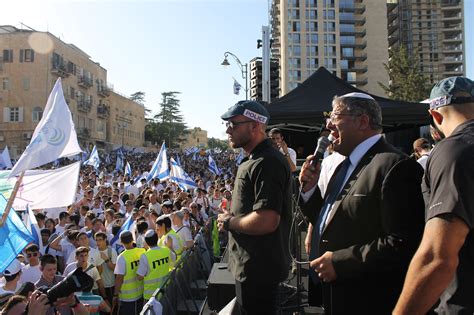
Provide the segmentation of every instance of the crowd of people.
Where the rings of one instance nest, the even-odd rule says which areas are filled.
[[[45,306],[45,313],[77,314],[74,306],[78,303],[85,305],[90,314],[139,314],[143,305],[152,295],[185,252],[194,245],[194,237],[202,227],[211,226],[209,222],[220,213],[230,210],[232,200],[233,178],[231,174],[236,168],[235,163],[236,153],[223,151],[216,159],[223,175],[213,175],[207,168],[207,154],[189,154],[176,150],[170,150],[169,154],[180,159],[181,164],[195,179],[197,188],[186,192],[175,183],[166,180],[162,181],[156,178],[147,183],[145,178],[156,154],[125,153],[125,157],[134,168],[133,176],[124,176],[123,172],[115,170],[115,154],[98,171],[87,165],[81,168],[75,203],[67,207],[55,209],[33,209],[41,234],[42,247],[32,243],[4,270],[0,285],[0,302],[6,314],[10,314],[11,301],[23,302],[45,292],[60,282],[80,267],[94,280],[92,285],[75,294],[77,298],[58,305]]]
[[[36,219],[41,230],[42,246],[31,244],[4,271],[0,291],[0,300],[5,314],[138,314],[185,252],[193,246],[193,237],[204,224],[215,217],[220,234],[228,236],[229,270],[236,280],[236,301],[243,314],[277,314],[278,285],[287,278],[291,264],[289,238],[292,213],[292,194],[300,194],[300,206],[309,224],[305,245],[309,260],[292,262],[309,265],[309,303],[323,308],[325,314],[474,314],[474,303],[470,295],[473,290],[474,272],[472,227],[474,207],[470,185],[474,174],[474,82],[466,78],[452,77],[441,81],[433,87],[430,99],[431,132],[436,145],[423,138],[414,141],[412,159],[385,141],[381,108],[372,96],[357,92],[335,97],[325,133],[334,139],[326,150],[321,164],[316,155],[307,157],[298,174],[299,187],[296,191],[292,175],[296,170],[295,152],[285,143],[281,130],[273,129],[267,133],[270,116],[264,105],[254,101],[240,101],[222,115],[231,148],[245,150],[246,156],[237,168],[238,153],[233,151],[213,152],[222,173],[217,176],[208,169],[207,153],[169,151],[196,182],[197,189],[185,191],[174,182],[145,179],[155,156],[151,154],[125,153],[134,171],[131,177],[115,171],[113,161],[99,170],[82,168],[75,203],[64,209],[36,209]],[[81,286],[81,292],[53,299],[49,291],[79,271],[87,273],[91,281]]]

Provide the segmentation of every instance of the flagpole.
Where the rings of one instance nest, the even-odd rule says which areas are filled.
[[[11,208],[16,197],[16,195],[19,189],[22,182],[23,177],[26,171],[22,171],[19,176],[18,180],[16,182],[12,192],[10,196],[3,214],[1,218],[0,219],[0,227],[2,227],[6,221],[9,214]]]

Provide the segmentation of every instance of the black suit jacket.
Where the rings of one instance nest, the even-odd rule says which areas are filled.
[[[424,170],[418,163],[397,150],[382,138],[366,153],[355,168],[334,204],[333,213],[323,231],[320,240],[320,252],[333,251],[333,263],[337,276],[336,280],[323,286],[323,302],[327,314],[391,314],[402,288],[405,275],[410,261],[421,240],[424,224],[424,205],[420,185]],[[315,223],[323,202],[320,192],[318,188],[303,208],[304,213]]]

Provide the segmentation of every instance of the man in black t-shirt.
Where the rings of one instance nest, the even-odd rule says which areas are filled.
[[[432,88],[430,99],[430,112],[433,122],[433,126],[444,139],[435,146],[427,162],[425,176],[422,183],[422,189],[424,193],[426,212],[426,224],[422,242],[411,263],[406,278],[403,290],[393,314],[425,314],[439,300],[439,304],[435,311],[439,314],[474,314],[474,300],[472,296],[474,289],[474,235],[473,231],[474,219],[474,144],[474,82],[464,77],[451,77],[441,81]]]
[[[266,137],[265,128],[270,116],[264,106],[254,101],[240,101],[220,117],[226,122],[231,148],[243,148],[249,156],[242,160],[237,172],[232,198],[230,213],[219,214],[218,224],[220,231],[229,231],[228,249],[229,253],[229,268],[236,280],[237,301],[247,314],[276,314],[276,300],[278,283],[286,279],[289,268],[288,235],[290,204],[290,189],[291,177],[289,165],[284,156],[272,146],[271,141]]]

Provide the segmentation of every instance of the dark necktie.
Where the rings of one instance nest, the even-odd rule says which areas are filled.
[[[351,164],[350,160],[347,156],[346,158],[337,168],[330,181],[330,183],[327,188],[326,197],[318,218],[315,224],[313,224],[313,229],[311,243],[311,250],[309,258],[310,261],[315,259],[322,255],[320,254],[319,246],[320,238],[326,222],[329,213],[331,209],[333,204],[336,200],[340,193],[342,189],[347,172]],[[316,274],[312,268],[310,268],[310,274],[314,281],[320,281]]]

